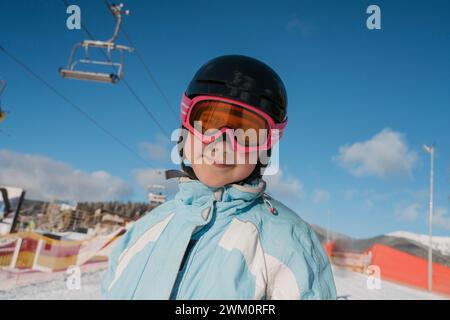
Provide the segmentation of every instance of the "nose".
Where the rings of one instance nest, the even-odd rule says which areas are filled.
[[[234,156],[233,147],[233,143],[230,138],[226,131],[221,134],[221,135],[212,142],[212,150],[211,155],[219,161],[226,161],[227,157],[230,156]]]

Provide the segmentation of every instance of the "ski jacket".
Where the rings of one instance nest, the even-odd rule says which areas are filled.
[[[110,256],[109,266],[102,282],[102,298],[107,299],[331,299],[336,299],[336,291],[330,264],[321,244],[311,227],[294,212],[265,194],[265,181],[257,180],[251,184],[241,185],[233,184],[216,189],[208,187],[196,180],[181,178],[178,192],[174,199],[159,206],[137,221],[118,241]]]

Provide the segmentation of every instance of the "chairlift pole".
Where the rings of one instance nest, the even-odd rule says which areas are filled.
[[[428,219],[429,229],[429,237],[428,260],[428,291],[432,292],[432,230],[433,212],[434,180],[434,164],[435,146],[434,144],[430,146],[423,145],[424,150],[430,154],[430,175],[429,198],[429,215]]]

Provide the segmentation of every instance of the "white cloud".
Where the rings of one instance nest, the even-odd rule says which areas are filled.
[[[0,184],[4,185],[24,188],[27,192],[27,198],[39,200],[64,200],[87,201],[96,201],[119,200],[130,196],[132,192],[131,188],[120,178],[113,176],[107,172],[103,171],[97,171],[89,173],[78,170],[69,165],[44,156],[37,155],[23,154],[7,150],[0,150]]]
[[[400,221],[401,220],[412,222],[416,221],[420,214],[421,208],[420,204],[416,203],[414,203],[404,207],[398,207],[396,211],[396,215]]]
[[[328,201],[330,197],[330,194],[328,190],[319,188],[314,190],[312,199],[314,203],[322,203]]]
[[[285,177],[283,171],[280,169],[277,174],[268,176],[264,176],[264,179],[267,183],[267,192],[275,197],[275,198],[291,200],[301,198],[303,195],[303,186],[301,182],[297,178],[293,177]]]
[[[384,129],[369,140],[340,147],[338,155],[334,159],[339,165],[346,169],[354,176],[359,177],[374,176],[384,178],[402,175],[407,176],[411,176],[412,170],[417,158],[416,152],[409,150],[402,134],[388,129]]]
[[[350,201],[352,200],[359,195],[359,190],[355,189],[347,189],[343,191],[342,192],[343,198],[348,201]]]
[[[376,190],[372,189],[359,189],[349,188],[351,189],[346,189],[341,192],[341,193],[343,197],[346,201],[350,201],[358,199],[369,199],[373,202],[381,202],[389,200],[394,196],[394,193],[390,192],[380,192]]]
[[[289,32],[295,31],[298,27],[299,29],[300,22],[299,18],[295,15],[293,15],[288,21],[285,27],[285,30]]]
[[[349,188],[341,191],[340,194],[345,201],[350,202],[357,205],[360,210],[367,211],[371,211],[376,208],[380,206],[385,206],[392,203],[392,199],[403,194],[397,191],[389,192],[382,192],[372,189],[361,189]]]
[[[450,230],[450,216],[448,213],[448,209],[444,207],[437,207],[435,210],[433,217],[433,224],[447,230]]]
[[[299,31],[302,36],[304,37],[308,37],[312,35],[315,30],[315,27],[311,24],[306,22],[302,19],[299,18],[297,14],[293,14],[288,21],[285,26],[285,31],[291,33],[298,31]]]
[[[419,217],[423,218],[425,224],[428,224],[428,206],[425,208],[418,203],[414,203],[402,208],[397,208],[396,214],[399,219],[411,222],[415,222]],[[435,207],[433,214],[433,225],[438,226],[446,230],[450,230],[450,216],[448,213],[448,209],[444,207]]]
[[[166,150],[164,146],[155,143],[147,142],[140,142],[138,146],[139,150],[149,159],[158,161],[163,162],[169,159],[167,150]]]
[[[162,163],[170,161],[170,157],[171,147],[170,141],[167,140],[167,138],[161,135],[156,136],[156,141],[151,142],[147,141],[142,142],[138,144],[138,148],[143,156],[151,160],[162,162]]]
[[[135,179],[139,185],[146,189],[150,185],[160,185],[165,187],[164,194],[168,195],[176,193],[178,190],[178,179],[172,179],[166,180],[164,173],[165,169],[137,169],[132,172]]]

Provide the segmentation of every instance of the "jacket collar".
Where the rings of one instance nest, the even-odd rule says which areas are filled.
[[[250,183],[241,185],[236,184],[232,184],[219,188],[215,188],[209,187],[197,180],[193,180],[188,178],[179,178],[179,191],[176,196],[176,199],[186,206],[203,207],[211,203],[214,203],[218,211],[221,212],[229,211],[232,209],[242,209],[250,205],[264,193],[267,184],[261,179],[256,179]]]

